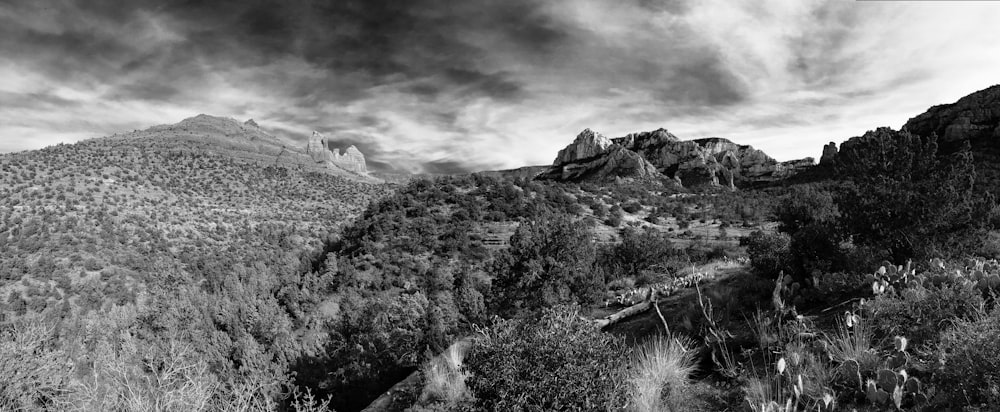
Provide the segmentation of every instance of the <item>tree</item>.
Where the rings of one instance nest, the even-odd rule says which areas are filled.
[[[650,229],[640,231],[630,228],[621,231],[621,242],[612,246],[603,249],[599,255],[598,264],[603,267],[605,273],[614,278],[627,277],[637,277],[643,271],[655,266],[664,266],[680,258],[686,258],[683,251],[674,248],[670,238],[661,232]]]
[[[967,143],[956,153],[943,157],[938,156],[936,137],[919,137],[904,131],[898,132],[885,127],[844,143],[838,156],[836,171],[850,183],[839,190],[835,199],[843,217],[844,231],[858,244],[883,248],[890,259],[898,262],[917,257],[968,253],[980,245],[993,213],[991,196],[975,187],[975,170]]]
[[[839,211],[836,206],[833,196],[830,192],[807,185],[792,187],[788,195],[783,198],[776,208],[775,213],[780,224],[779,230],[786,233],[793,234],[804,227],[816,223],[826,223],[835,221],[839,216]]]
[[[564,216],[525,221],[510,239],[510,248],[500,253],[491,269],[494,277],[491,299],[491,307],[496,313],[509,317],[524,311],[531,311],[562,303],[579,302],[588,303],[594,299],[604,282],[591,274],[596,252],[590,234],[583,222],[575,222]]]

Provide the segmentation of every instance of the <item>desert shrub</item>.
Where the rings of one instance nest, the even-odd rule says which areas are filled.
[[[540,411],[557,410],[576,411],[609,410],[624,403],[624,392],[621,386],[627,371],[619,365],[627,363],[626,349],[622,338],[600,332],[591,322],[579,318],[577,308],[563,306],[546,310],[537,323],[526,320],[501,320],[488,329],[472,347],[466,359],[466,364],[470,375],[466,383],[476,399],[476,406],[487,411]]]
[[[1000,359],[997,355],[1000,351],[1000,309],[994,309],[991,313],[974,320],[961,320],[956,322],[942,334],[938,351],[938,357],[942,363],[932,379],[939,395],[933,400],[940,406],[984,406],[986,410],[1000,410]]]
[[[40,316],[33,316],[26,319],[18,320],[0,330],[0,410],[37,410],[64,392],[73,373],[71,358],[66,352],[56,346],[56,327],[42,320]]]
[[[915,284],[898,292],[881,295],[866,304],[865,308],[878,334],[883,337],[905,336],[915,345],[936,342],[939,334],[950,322],[971,318],[983,307],[984,301],[981,294],[973,284],[965,282],[950,282],[939,286],[926,286]]]
[[[615,279],[623,277],[639,277],[643,271],[653,268],[660,272],[673,271],[687,265],[687,257],[683,250],[674,248],[673,244],[669,237],[658,231],[649,229],[645,230],[626,229],[621,231],[621,242],[613,245],[603,247],[598,254],[597,264],[605,270],[605,274],[611,279]]]
[[[751,261],[751,265],[758,274],[770,278],[777,278],[779,273],[788,269],[788,264],[790,257],[790,239],[787,234],[779,233],[768,233],[758,230],[753,232],[749,235],[741,239],[740,244],[747,247],[747,252]]]
[[[622,206],[622,210],[627,213],[634,214],[642,210],[642,205],[637,202],[629,202]]]

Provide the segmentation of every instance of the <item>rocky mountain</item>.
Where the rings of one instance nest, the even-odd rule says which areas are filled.
[[[306,151],[316,163],[325,164],[332,167],[337,167],[348,171],[354,173],[367,176],[368,172],[364,155],[353,144],[342,151],[330,147],[330,142],[326,137],[318,132],[314,131],[308,143]]]
[[[937,135],[942,142],[949,143],[964,140],[986,140],[995,141],[1000,140],[1000,84],[968,95],[951,104],[933,106],[924,113],[908,120],[902,129],[921,136]]]
[[[743,184],[771,181],[787,177],[813,164],[812,158],[789,162],[778,162],[763,152],[750,146],[737,144],[722,138],[711,138],[683,141],[664,128],[653,131],[636,133],[616,138],[608,138],[597,132],[587,129],[580,133],[570,145],[560,151],[550,168],[539,175],[540,179],[571,181],[601,181],[619,178],[642,179],[670,178],[685,187],[723,187],[732,189]]]
[[[242,122],[229,118],[200,114],[175,124],[155,126],[145,130],[99,138],[103,140],[139,143],[146,147],[168,147],[172,150],[221,154],[236,159],[261,165],[280,165],[333,175],[360,182],[371,183],[382,183],[381,179],[375,178],[367,173],[363,154],[352,146],[343,154],[328,151],[328,161],[317,161],[312,148],[312,140],[304,150],[295,143],[268,133],[252,119]]]
[[[910,119],[900,129],[924,137],[937,136],[940,155],[948,155],[968,144],[979,176],[979,181],[995,193],[1000,193],[1000,153],[1000,84],[967,95],[953,103],[933,106],[925,112]],[[827,167],[835,165],[839,151],[843,151],[845,147],[872,136],[874,132],[869,132],[862,136],[854,137],[842,143],[839,150],[836,144],[831,142],[824,147],[820,164]]]

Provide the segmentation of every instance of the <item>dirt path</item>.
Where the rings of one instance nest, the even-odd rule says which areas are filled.
[[[673,330],[691,328],[700,315],[695,287],[681,289],[668,297],[659,299],[658,304],[660,311]],[[625,335],[630,342],[640,341],[647,336],[657,333],[662,333],[664,328],[657,312],[653,309],[627,319],[622,320],[606,329],[610,333]],[[748,265],[714,265],[710,264],[695,268],[709,273],[710,279],[699,286],[705,296],[713,296],[721,294],[742,276],[751,276]]]

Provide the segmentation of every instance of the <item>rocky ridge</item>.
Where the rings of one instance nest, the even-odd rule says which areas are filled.
[[[960,149],[967,141],[977,168],[981,172],[991,170],[988,174],[1000,175],[996,165],[1000,163],[1000,85],[995,85],[960,98],[955,103],[932,106],[927,111],[908,120],[900,130],[924,137],[936,136],[940,149],[939,153],[945,155]],[[835,165],[838,154],[838,146],[832,142],[824,147],[820,165],[831,166]],[[873,137],[874,132],[869,132],[861,136],[853,137],[840,144],[840,151],[856,142]]]
[[[176,149],[225,154],[232,157],[265,165],[284,165],[339,176],[353,180],[369,183],[382,183],[382,180],[371,176],[367,171],[364,155],[355,147],[349,147],[343,152],[334,152],[319,146],[311,139],[305,148],[298,143],[270,134],[262,128],[252,119],[242,122],[229,118],[201,114],[171,125],[162,125],[124,135],[115,135],[104,139],[150,140],[150,144],[167,145]],[[321,162],[316,160],[319,155],[325,156]]]
[[[540,179],[571,181],[602,181],[620,178],[637,179],[654,179],[669,178],[686,187],[721,187],[733,189],[740,184],[775,180],[787,177],[813,164],[812,158],[789,162],[778,162],[763,152],[750,146],[737,144],[722,138],[711,138],[683,141],[664,128],[652,131],[635,133],[611,139],[589,129],[582,131],[571,144],[559,152],[552,166],[546,171],[539,175]]]
[[[924,113],[908,120],[902,129],[917,135],[926,136],[936,134],[942,142],[948,143],[964,140],[980,140],[985,139],[1000,140],[1000,84],[968,95],[951,104],[936,105],[930,108]]]

